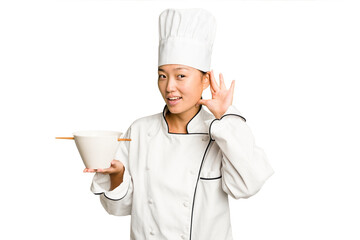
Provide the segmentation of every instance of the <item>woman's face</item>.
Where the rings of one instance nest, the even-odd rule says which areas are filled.
[[[203,76],[202,72],[197,69],[185,65],[175,64],[167,64],[165,65],[159,66],[158,73],[158,86],[163,98],[165,101],[170,112],[176,114],[183,113],[190,110],[195,109],[195,105],[201,97],[203,90],[207,88],[209,84],[209,74],[206,74]]]

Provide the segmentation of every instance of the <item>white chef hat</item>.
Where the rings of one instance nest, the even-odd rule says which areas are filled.
[[[159,16],[159,45],[158,66],[169,64],[180,64],[192,67],[204,71],[210,71],[210,68],[212,49],[216,31],[216,18],[209,12],[200,8],[185,8],[181,9],[165,9]]]

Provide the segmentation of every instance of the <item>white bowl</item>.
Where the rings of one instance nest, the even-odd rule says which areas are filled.
[[[112,161],[119,145],[118,139],[122,134],[122,132],[112,131],[98,130],[93,131],[77,131],[73,133],[75,143],[86,168],[95,169],[102,168],[102,169],[110,167]]]

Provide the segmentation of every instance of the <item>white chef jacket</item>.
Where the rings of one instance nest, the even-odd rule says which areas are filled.
[[[274,172],[263,150],[255,145],[254,137],[246,122],[234,105],[230,106],[221,118],[217,119],[201,105],[199,110],[186,126],[188,133],[169,133],[165,115],[169,108],[165,105],[163,112],[135,120],[125,133],[124,138],[129,138],[133,140],[121,142],[114,158],[121,161],[125,167],[123,181],[115,190],[109,191],[110,185],[109,174],[95,173],[90,190],[99,195],[102,205],[109,214],[118,216],[131,215],[130,240],[174,240],[178,239],[201,240],[232,240],[228,195],[235,199],[247,198],[258,192],[264,183]]]

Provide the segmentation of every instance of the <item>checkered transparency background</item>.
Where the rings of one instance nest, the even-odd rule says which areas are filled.
[[[222,71],[228,88],[235,78],[235,93],[233,103],[245,116],[259,146],[265,150],[275,173],[265,184],[259,193],[248,199],[233,200],[229,196],[234,239],[252,240],[273,239],[285,240],[322,239],[360,239],[360,234],[357,228],[360,220],[359,165],[360,155],[358,150],[360,133],[358,104],[360,100],[357,83],[360,79],[359,69],[360,63],[359,4],[355,1],[102,1],[0,1],[0,55],[1,151],[1,205],[2,235],[9,239],[129,239],[130,217],[116,217],[108,215],[102,207],[98,198],[89,191],[92,175],[83,173],[83,164],[73,140],[55,140],[55,136],[71,136],[74,130],[99,129],[125,131],[135,119],[162,111],[164,104],[157,87],[158,14],[168,7],[202,7],[212,12],[219,23],[213,51],[212,64],[216,77]],[[208,88],[202,97],[211,98]]]

